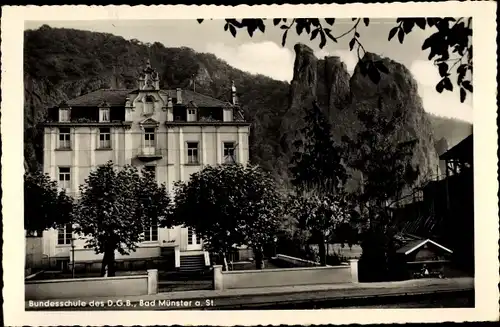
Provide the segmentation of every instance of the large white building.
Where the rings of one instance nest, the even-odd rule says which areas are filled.
[[[190,175],[206,166],[236,162],[246,164],[249,159],[249,123],[245,122],[236,100],[236,90],[233,83],[231,88],[232,102],[226,102],[188,90],[161,90],[159,86],[159,75],[148,63],[138,80],[137,89],[103,89],[83,95],[49,109],[49,117],[44,127],[44,171],[71,195],[78,197],[79,187],[93,169],[111,160],[118,168],[131,163],[140,169],[144,166],[154,171],[158,182],[163,183],[171,190],[175,181],[189,179]],[[181,266],[183,257],[196,255],[208,265],[208,255],[203,251],[202,242],[191,229],[178,226],[170,229],[153,227],[145,232],[145,240],[136,251],[127,256],[117,255],[117,259],[158,258],[164,253],[175,253],[175,267]],[[74,236],[69,225],[58,230],[45,231],[43,237],[43,251],[45,256],[62,264],[69,263],[72,257],[71,240]],[[84,249],[84,240],[75,240],[74,245],[74,258],[76,263],[99,262],[103,255],[96,255],[92,249]]]

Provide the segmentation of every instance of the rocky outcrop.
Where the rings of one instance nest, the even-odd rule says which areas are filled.
[[[304,113],[305,104],[310,104],[317,99],[318,65],[318,61],[312,49],[302,44],[298,44],[294,47],[296,54],[294,69],[294,77],[290,85],[289,102],[289,107],[283,116],[280,129],[282,136],[281,141],[281,145],[285,153],[292,152],[291,143],[295,137],[296,132],[304,126],[303,120],[305,112]]]
[[[341,61],[340,57],[334,56],[330,57],[326,57],[322,60],[319,60],[318,69],[318,103],[328,109],[329,116],[335,115],[350,103],[350,88],[349,81],[350,77],[345,64]]]
[[[361,73],[358,64],[350,81],[352,101],[350,106],[354,110],[361,105],[376,106],[380,98],[383,103],[383,112],[390,116],[397,111],[402,110],[403,117],[398,127],[393,142],[395,143],[417,139],[418,143],[414,149],[413,164],[419,168],[421,178],[425,179],[435,175],[438,171],[439,160],[434,145],[434,141],[432,126],[428,116],[423,108],[422,101],[418,93],[418,86],[410,71],[403,65],[388,58],[383,58],[376,54],[367,53],[362,60],[381,61],[388,69],[390,74],[381,74],[381,81],[377,84],[373,83],[369,78]]]
[[[384,114],[391,115],[397,110],[402,108],[403,117],[397,128],[394,138],[395,143],[406,141],[412,139],[418,140],[413,159],[413,164],[418,167],[422,178],[435,174],[438,164],[438,160],[434,145],[432,126],[428,116],[425,112],[418,94],[417,84],[408,69],[395,61],[370,53],[366,54],[364,60],[382,60],[384,64],[389,70],[389,74],[382,76],[380,83],[375,84],[366,76],[361,74],[359,65],[356,67],[352,77],[348,73],[345,64],[337,57],[327,57],[321,60],[315,58],[311,49],[301,43],[295,46],[296,55],[294,71],[294,77],[291,83],[290,106],[286,114],[288,127],[292,121],[294,126],[299,126],[303,124],[301,120],[302,115],[297,115],[298,108],[310,107],[313,99],[317,101],[332,124],[334,138],[338,141],[345,135],[354,138],[363,127],[356,114],[359,108],[375,108],[382,101]]]

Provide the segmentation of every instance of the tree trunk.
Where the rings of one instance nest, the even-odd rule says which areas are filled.
[[[321,266],[326,266],[326,258],[325,239],[324,234],[321,232],[319,232],[318,235],[318,242],[319,252],[320,262]]]
[[[105,250],[102,263],[101,270],[101,277],[105,276],[107,277],[111,277],[115,276],[115,249],[111,247],[107,247]]]
[[[100,276],[103,277],[106,275],[107,266],[108,258],[108,253],[105,251],[104,253],[102,262],[101,267]]]
[[[254,252],[255,250],[255,259],[256,269],[259,270],[263,269],[264,268],[263,255],[263,250],[261,246],[257,246],[259,247],[255,247]]]
[[[110,250],[110,251],[108,267],[108,277],[114,277],[116,273],[115,260],[115,253],[114,249]]]

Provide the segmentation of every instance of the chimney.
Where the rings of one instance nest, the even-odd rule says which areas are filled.
[[[234,83],[234,79],[232,82],[231,91],[231,95],[232,103],[233,105],[237,105],[238,103],[237,95],[236,92],[236,88]]]
[[[182,90],[181,88],[177,88],[176,90],[177,96],[177,104],[182,104]]]

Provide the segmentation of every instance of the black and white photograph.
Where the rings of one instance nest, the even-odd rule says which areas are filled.
[[[170,6],[136,8],[82,9],[87,15],[62,15],[54,8],[25,14],[12,38],[22,35],[16,77],[19,81],[15,108],[2,105],[3,187],[13,175],[17,196],[2,200],[5,220],[17,220],[15,227],[3,229],[17,235],[16,265],[21,264],[15,278],[23,284],[17,293],[20,315],[47,317],[47,324],[66,324],[70,321],[53,321],[58,313],[97,311],[109,318],[92,324],[112,323],[111,312],[123,325],[135,322],[124,317],[181,314],[186,323],[194,311],[245,314],[247,324],[264,323],[250,317],[272,314],[276,323],[294,323],[277,310],[290,310],[297,315],[353,309],[380,313],[409,308],[385,320],[414,321],[462,319],[445,311],[480,313],[490,320],[498,311],[498,303],[481,304],[481,300],[493,298],[478,293],[499,283],[485,278],[498,275],[498,260],[490,266],[481,263],[497,257],[498,221],[496,163],[495,84],[488,86],[489,77],[479,80],[476,74],[495,73],[485,63],[496,56],[485,48],[476,36],[488,28],[489,15],[480,15],[481,3],[453,5],[434,12],[397,10],[390,16],[390,3],[373,12],[361,4],[358,11],[321,10],[321,6],[258,7],[209,12],[181,7],[178,17]],[[2,98],[6,98],[4,52],[2,45]],[[367,318],[353,316],[344,321],[367,323]],[[443,309],[431,319],[425,309]],[[8,113],[16,111],[19,122],[13,123]],[[9,33],[2,20],[2,39]],[[331,314],[321,321],[335,324]],[[16,164],[18,173],[6,174]],[[17,212],[7,211],[16,202]],[[21,146],[13,153],[6,149]]]

